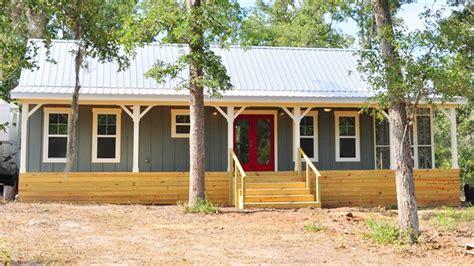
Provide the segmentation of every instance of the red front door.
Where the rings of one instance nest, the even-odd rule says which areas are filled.
[[[234,122],[234,149],[245,171],[274,171],[274,115],[239,115]]]

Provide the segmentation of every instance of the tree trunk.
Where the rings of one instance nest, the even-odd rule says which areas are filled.
[[[83,61],[83,52],[80,46],[75,56],[75,84],[73,93],[72,97],[71,108],[71,113],[68,119],[68,131],[67,150],[66,163],[64,171],[65,173],[69,173],[72,169],[74,163],[76,159],[76,145],[78,120],[79,116],[79,103],[78,103],[80,88],[80,81],[79,77],[80,73],[80,69]]]
[[[190,123],[190,154],[189,201],[188,205],[192,205],[201,199],[205,199],[205,160],[204,131],[204,88],[198,81],[202,80],[203,74],[202,68],[198,59],[194,58],[190,66]],[[192,36],[189,45],[191,55],[199,54],[203,47],[203,34],[199,25],[199,21],[195,21],[194,25],[194,36]],[[192,9],[200,6],[200,0],[187,0],[188,13],[192,13]]]
[[[389,3],[388,0],[372,0],[373,7],[378,33],[380,40],[380,46],[385,68],[389,97],[393,99],[389,111],[393,139],[390,145],[394,145],[395,159],[395,171],[397,191],[397,196],[399,225],[402,230],[409,234],[411,242],[414,242],[419,234],[419,229],[413,173],[413,162],[411,156],[411,149],[409,135],[409,120],[407,116],[407,107],[405,101],[405,96],[402,91],[397,88],[398,80],[401,75],[401,67],[398,59],[398,55],[392,42],[394,36]]]

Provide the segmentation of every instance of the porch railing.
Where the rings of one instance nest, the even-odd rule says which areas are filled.
[[[245,200],[245,182],[246,174],[238,158],[232,148],[229,151],[229,171],[230,179],[233,184],[233,189],[232,193],[233,197],[233,202],[235,207],[242,209],[244,208]]]
[[[296,159],[298,176],[302,176],[302,157],[305,163],[305,176],[306,188],[310,188],[310,169],[315,175],[315,198],[317,203],[321,203],[320,187],[319,182],[319,178],[321,175],[320,173],[309,158],[302,149],[303,148],[299,147],[297,149],[297,154]]]

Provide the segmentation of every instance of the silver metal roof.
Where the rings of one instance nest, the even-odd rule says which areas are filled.
[[[328,101],[361,102],[374,94],[357,71],[357,58],[354,50],[338,49],[273,47],[251,47],[244,49],[233,45],[228,49],[212,48],[221,57],[235,88],[223,94],[223,100],[235,100],[256,99],[277,101],[287,99],[307,101]],[[136,50],[136,54],[127,70],[118,73],[118,64],[114,62],[99,63],[97,59],[87,58],[80,77],[82,98],[96,98],[145,99],[149,100],[167,97],[175,99],[185,98],[186,90],[176,91],[176,86],[181,80],[170,80],[160,83],[144,75],[156,61],[174,62],[179,56],[187,51],[185,46],[174,44],[150,44]],[[71,52],[75,47],[75,41],[54,40],[49,54],[56,63],[47,60],[46,49],[41,40],[33,40],[39,48],[35,61],[39,68],[22,70],[19,85],[11,93],[13,98],[69,99],[74,85],[74,60]],[[180,76],[187,77],[187,70]]]

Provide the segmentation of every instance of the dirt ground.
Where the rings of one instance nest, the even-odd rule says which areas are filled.
[[[454,229],[444,230],[437,227],[435,222],[436,214],[445,210],[423,210],[419,211],[423,234],[418,245],[414,246],[396,244],[382,245],[367,237],[367,219],[380,219],[397,220],[395,211],[376,209],[340,209],[262,210],[249,210],[243,211],[231,208],[221,208],[219,213],[211,215],[195,214],[183,214],[178,206],[104,205],[33,204],[20,203],[0,204],[0,260],[9,260],[13,263],[48,263],[55,262],[73,264],[251,264],[302,264],[319,263],[342,264],[406,264],[474,264],[474,255],[466,255],[461,244],[474,242],[474,220],[457,224]],[[318,232],[303,229],[306,225],[313,223],[323,226]]]

